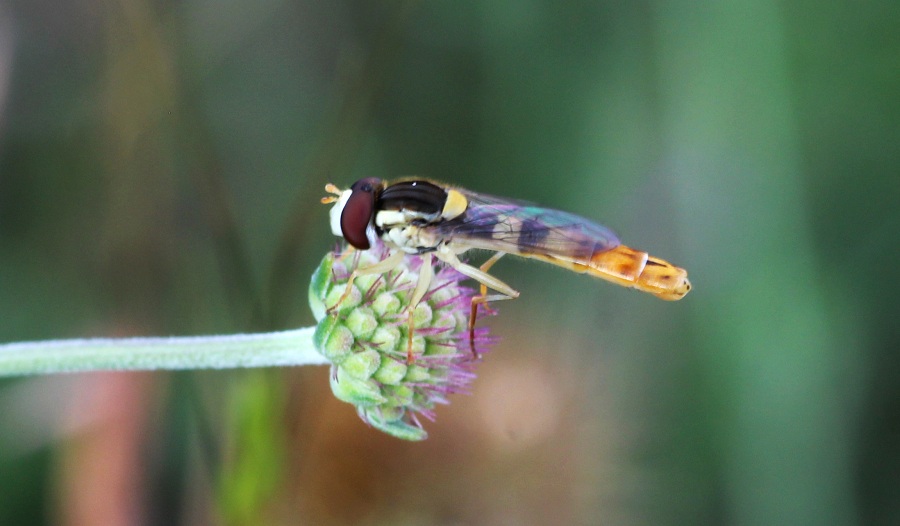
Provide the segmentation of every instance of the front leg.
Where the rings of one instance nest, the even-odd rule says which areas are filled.
[[[347,298],[351,293],[354,280],[359,276],[379,274],[385,274],[393,270],[402,262],[405,255],[402,251],[396,250],[385,259],[363,268],[356,268],[349,276],[344,293],[340,297],[337,302],[326,310],[326,313],[330,315],[335,313],[339,307]]]
[[[408,327],[407,365],[411,365],[414,361],[413,349],[414,323],[414,314],[416,308],[425,295],[429,287],[434,276],[432,253],[426,253],[421,255],[422,263],[420,268],[416,286],[407,305]]]
[[[428,253],[421,256],[422,260],[416,286],[412,292],[406,308],[408,332],[407,344],[407,363],[411,365],[414,361],[413,345],[414,328],[414,314],[416,308],[426,294],[434,275],[432,254]],[[392,254],[383,260],[363,268],[358,268],[352,272],[348,278],[345,291],[334,305],[326,311],[329,315],[334,314],[339,307],[349,296],[352,291],[353,282],[357,277],[366,275],[383,274],[390,272],[399,266],[406,254],[400,250],[395,250]]]

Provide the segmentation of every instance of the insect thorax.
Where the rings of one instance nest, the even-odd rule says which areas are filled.
[[[437,238],[426,228],[421,228],[436,219],[433,215],[407,210],[382,210],[377,212],[374,221],[377,232],[384,242],[408,253],[419,253],[432,251],[440,245],[442,240]]]

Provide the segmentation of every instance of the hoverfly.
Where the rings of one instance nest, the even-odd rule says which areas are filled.
[[[517,298],[519,292],[487,272],[505,253],[535,259],[646,292],[665,300],[679,300],[689,292],[691,287],[686,271],[663,260],[621,244],[615,234],[607,228],[577,215],[503,198],[481,194],[423,179],[410,179],[389,183],[377,178],[363,178],[344,191],[329,183],[324,189],[333,195],[322,199],[323,204],[335,203],[330,212],[331,230],[356,249],[367,250],[380,240],[392,250],[391,255],[379,263],[354,271],[355,275],[385,273],[398,266],[405,254],[420,254],[424,259],[418,282],[410,301],[411,310],[425,295],[432,276],[432,256],[481,284],[481,294],[473,299],[469,328],[472,335],[478,305],[492,301]],[[462,262],[458,255],[470,249],[483,249],[496,253],[478,268]],[[487,295],[489,288],[496,294]]]

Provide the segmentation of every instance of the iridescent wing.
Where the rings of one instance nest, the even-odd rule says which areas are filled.
[[[476,248],[497,251],[529,257],[557,256],[576,261],[590,260],[593,255],[616,247],[620,244],[616,235],[609,229],[579,216],[562,211],[534,206],[528,203],[476,193],[456,188],[468,199],[468,206],[465,212],[458,217],[433,224],[426,227],[460,251],[465,248]]]

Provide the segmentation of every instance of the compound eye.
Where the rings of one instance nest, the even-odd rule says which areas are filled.
[[[351,186],[351,194],[344,206],[341,216],[340,225],[343,236],[349,244],[358,249],[365,250],[370,248],[370,243],[366,234],[367,229],[373,218],[375,203],[375,193],[381,184],[381,180],[377,178],[366,178],[358,181]]]

